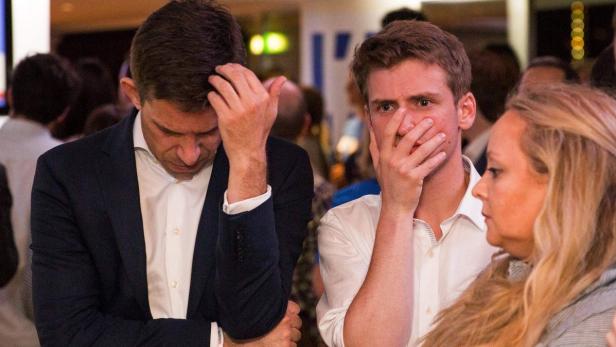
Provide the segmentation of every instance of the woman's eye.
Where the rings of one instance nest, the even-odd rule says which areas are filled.
[[[502,170],[497,168],[492,167],[488,167],[487,170],[493,178],[496,178],[500,174]]]

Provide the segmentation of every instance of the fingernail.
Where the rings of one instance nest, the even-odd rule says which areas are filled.
[[[442,140],[444,140],[446,136],[446,134],[441,132],[441,133],[438,134],[439,138]]]
[[[429,119],[426,119],[427,124],[429,125],[433,125],[434,121],[433,120],[428,118]]]

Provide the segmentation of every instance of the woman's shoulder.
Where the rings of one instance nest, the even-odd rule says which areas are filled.
[[[587,289],[571,304],[561,311],[551,319],[538,346],[605,346],[605,337],[611,326],[611,322],[616,312],[616,266],[612,266],[603,273],[599,280]]]

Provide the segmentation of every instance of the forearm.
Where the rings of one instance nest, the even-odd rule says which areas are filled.
[[[368,272],[364,281],[348,310],[344,322],[344,340],[346,346],[372,346],[376,345],[391,346],[403,346],[407,344],[411,333],[412,308],[413,286],[413,250],[412,215],[392,213],[383,208],[377,227],[374,247]]]

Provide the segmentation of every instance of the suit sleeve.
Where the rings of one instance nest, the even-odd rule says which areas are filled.
[[[101,288],[97,273],[88,249],[83,240],[72,213],[70,197],[65,186],[57,179],[44,154],[38,162],[33,187],[31,217],[33,261],[33,297],[36,326],[42,346],[157,346],[161,345],[194,346],[208,346],[210,339],[210,322],[205,321],[170,319],[138,320],[127,320],[101,310]]]
[[[293,270],[302,248],[302,243],[307,231],[307,224],[311,217],[311,202],[313,195],[313,177],[308,158],[304,151],[298,151],[296,156],[287,167],[286,173],[271,179],[272,197],[251,211],[230,215],[221,212],[219,227],[219,239],[216,253],[217,261],[216,292],[220,310],[220,325],[232,338],[245,339],[261,336],[272,330],[285,315],[288,299],[290,294]]]

